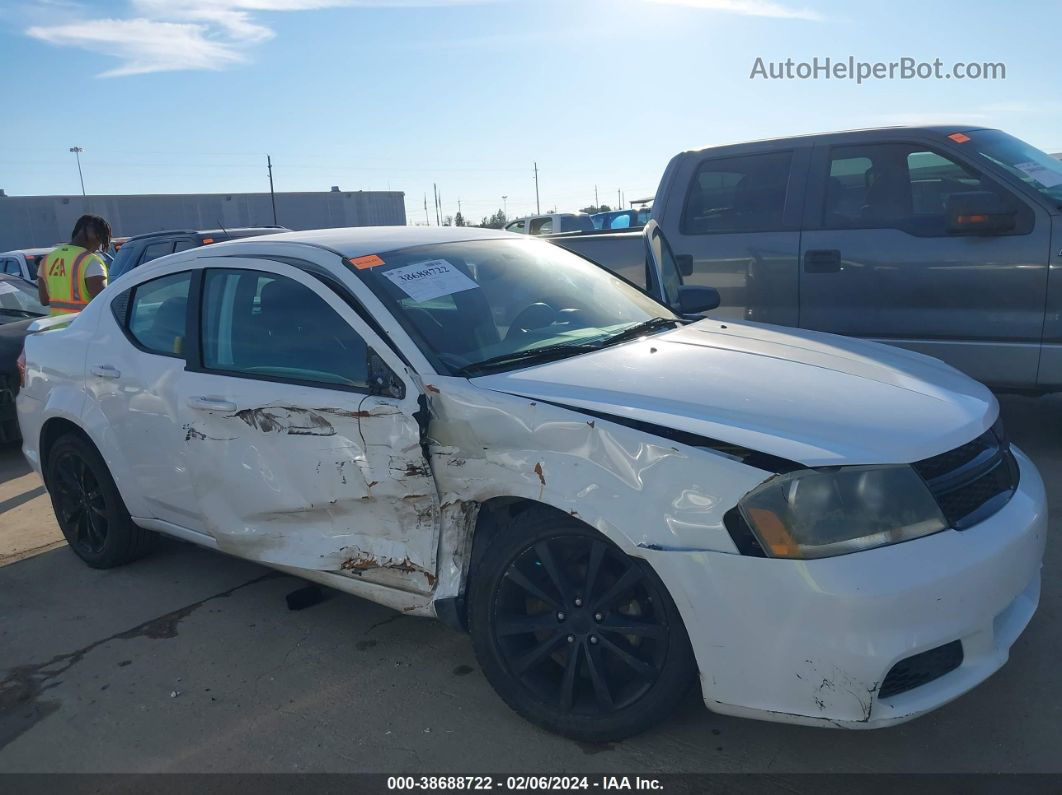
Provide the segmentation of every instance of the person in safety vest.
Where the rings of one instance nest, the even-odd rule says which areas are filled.
[[[38,289],[40,302],[49,307],[50,315],[55,315],[80,312],[97,295],[107,286],[107,265],[97,252],[108,247],[111,239],[111,228],[108,222],[100,216],[87,214],[78,219],[73,230],[70,243],[57,247],[42,260],[38,273]]]

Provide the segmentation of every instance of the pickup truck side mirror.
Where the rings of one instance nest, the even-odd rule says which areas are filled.
[[[684,285],[678,288],[677,311],[683,315],[695,315],[718,307],[721,300],[718,291],[713,287],[694,285]]]
[[[998,194],[990,191],[973,191],[953,194],[947,199],[947,209],[949,232],[953,234],[1001,234],[1011,232],[1016,228],[1017,211]]]
[[[693,273],[693,256],[688,254],[682,255],[674,255],[674,258],[677,269],[682,276],[691,276]]]

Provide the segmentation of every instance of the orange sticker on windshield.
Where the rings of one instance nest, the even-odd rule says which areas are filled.
[[[385,264],[384,260],[375,254],[373,255],[368,255],[350,259],[349,261],[356,269],[365,269],[383,265]]]
[[[957,143],[964,143],[970,141],[970,137],[962,133],[955,133],[948,136],[947,137]]]

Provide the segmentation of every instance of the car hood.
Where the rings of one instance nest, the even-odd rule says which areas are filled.
[[[998,403],[987,388],[938,360],[899,348],[827,334],[756,324],[706,319],[682,328],[551,363],[473,379],[473,383],[484,388],[649,423],[718,440],[807,465],[910,463],[958,447],[988,429],[998,416]]]

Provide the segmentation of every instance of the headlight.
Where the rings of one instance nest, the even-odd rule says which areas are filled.
[[[908,465],[843,467],[830,471],[805,470],[779,476],[761,485],[745,496],[739,504],[740,512],[769,557],[808,559],[833,556],[888,545],[938,532],[948,526],[936,501],[921,478]]]

